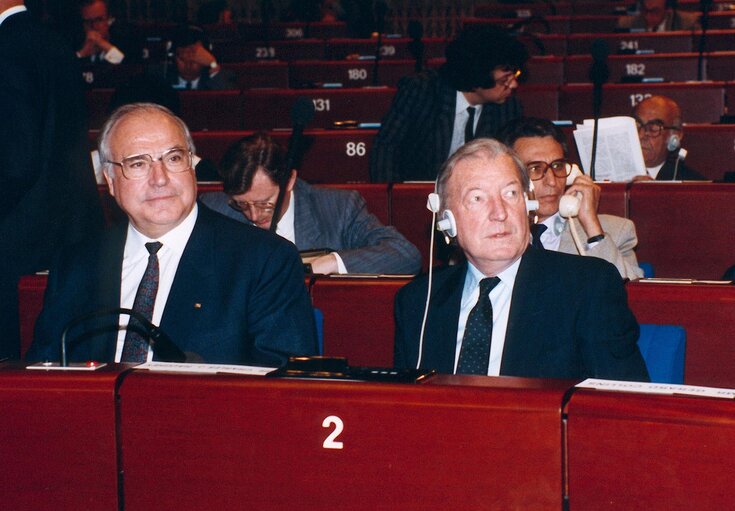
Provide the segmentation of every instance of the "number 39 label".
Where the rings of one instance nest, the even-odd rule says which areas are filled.
[[[322,423],[322,428],[329,428],[333,426],[334,428],[326,438],[323,443],[323,448],[328,449],[343,449],[343,442],[336,440],[343,430],[344,426],[342,419],[337,416],[332,415],[325,418]]]

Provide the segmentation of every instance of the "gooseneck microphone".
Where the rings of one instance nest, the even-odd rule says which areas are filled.
[[[705,68],[704,54],[706,51],[706,42],[709,23],[709,12],[712,4],[712,0],[700,0],[700,10],[702,14],[700,19],[701,31],[698,48],[698,73],[697,80],[702,81],[704,77],[704,66]]]
[[[415,65],[414,69],[416,73],[421,72],[423,68],[424,52],[425,46],[422,40],[423,36],[423,26],[420,22],[413,20],[408,23],[407,31],[411,41],[408,45],[408,49],[415,60]]]
[[[304,128],[314,119],[315,111],[313,101],[309,98],[303,96],[296,99],[291,109],[292,132],[289,139],[282,182],[277,183],[279,187],[279,192],[269,230],[275,234],[286,191],[286,186],[291,176],[291,170],[296,169],[300,158]]]
[[[381,57],[382,39],[382,34],[385,28],[385,18],[388,8],[385,0],[375,0],[374,6],[375,26],[375,30],[377,33],[377,38],[374,59],[373,74],[373,78],[372,82],[373,86],[377,86],[379,83],[379,65]]]
[[[590,167],[590,176],[594,181],[595,177],[595,164],[597,148],[598,130],[598,123],[600,116],[603,97],[603,86],[607,81],[609,77],[609,70],[607,61],[609,53],[609,49],[605,40],[601,39],[596,39],[592,42],[591,49],[591,54],[593,61],[589,73],[590,80],[593,84],[593,116],[594,120]]]
[[[188,357],[160,328],[149,321],[145,316],[138,312],[127,308],[114,308],[95,311],[74,319],[68,323],[62,332],[60,343],[60,367],[68,367],[67,347],[69,343],[67,339],[67,335],[70,330],[80,324],[95,318],[107,316],[124,314],[136,319],[144,331],[145,337],[154,353],[159,360],[169,362],[186,362],[187,358],[191,360],[199,357],[195,355]]]

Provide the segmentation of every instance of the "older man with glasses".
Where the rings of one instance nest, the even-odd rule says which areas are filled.
[[[633,114],[638,126],[638,132],[645,163],[647,174],[643,176],[637,176],[634,181],[647,180],[667,181],[676,180],[705,180],[706,178],[691,168],[685,165],[681,153],[681,145],[684,135],[681,110],[677,103],[668,97],[656,95],[645,99],[636,105]]]
[[[634,279],[642,277],[644,273],[638,265],[634,250],[637,244],[637,238],[633,222],[621,217],[597,213],[601,189],[588,175],[578,175],[568,189],[566,182],[572,171],[572,164],[566,160],[567,149],[565,137],[562,131],[549,120],[534,118],[523,118],[511,122],[502,129],[499,139],[514,149],[525,166],[533,187],[535,198],[540,203],[536,212],[537,222],[532,226],[533,244],[549,250],[599,257],[614,264],[623,278]],[[577,196],[579,200],[578,218],[582,233],[576,223],[572,224],[559,213],[560,200],[564,194]],[[573,238],[572,229],[576,229],[582,246],[578,247]]]
[[[101,131],[99,149],[109,191],[128,218],[128,223],[61,253],[58,263],[52,267],[43,310],[36,325],[34,342],[27,356],[29,360],[58,360],[60,336],[70,322],[95,312],[110,311],[108,315],[81,324],[67,335],[69,360],[138,363],[159,359],[160,353],[149,347],[150,326],[117,312],[117,308],[131,309],[168,334],[175,346],[198,362],[280,366],[292,355],[309,355],[317,352],[313,313],[303,279],[302,266],[295,247],[284,240],[265,231],[238,223],[197,205],[196,177],[192,165],[193,143],[187,126],[167,109],[155,104],[140,103],[123,106],[113,113]]]

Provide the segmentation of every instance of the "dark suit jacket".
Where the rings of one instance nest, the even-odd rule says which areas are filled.
[[[692,180],[696,181],[701,180],[707,180],[707,178],[685,164],[684,161],[680,161],[676,173],[676,180]],[[674,172],[676,165],[676,156],[670,156],[660,170],[656,177],[656,181],[670,181],[674,179]]]
[[[207,363],[282,365],[290,355],[316,354],[316,336],[312,309],[305,286],[301,262],[293,245],[263,230],[237,223],[200,206],[196,223],[179,264],[160,324],[161,329],[184,351],[197,354]],[[105,233],[101,239],[91,240],[63,254],[58,265],[50,273],[43,311],[37,321],[33,344],[26,357],[31,361],[58,359],[60,334],[69,321],[92,311],[119,307],[122,260],[126,234],[126,225]],[[88,340],[80,341],[69,351],[71,360],[113,361],[117,335],[117,315],[83,325],[80,337],[94,331],[103,332]]]
[[[61,39],[47,30],[27,13],[11,15],[0,27],[0,262],[0,331],[4,332],[0,345],[0,355],[18,355],[19,345],[17,330],[17,276],[49,268],[53,255],[65,245],[79,240],[102,226],[102,215],[88,150],[87,131],[87,117],[80,72],[72,49]],[[14,305],[13,312],[5,309]]]
[[[296,246],[300,250],[327,248],[337,251],[349,273],[371,273],[414,274],[421,269],[421,256],[418,249],[392,227],[383,226],[375,216],[368,212],[365,201],[357,191],[313,187],[298,178],[294,190],[295,204],[294,225]],[[248,222],[244,216],[227,205],[228,197],[224,192],[203,193],[200,200],[207,206],[218,212],[242,222]]]
[[[434,180],[443,162],[448,158],[454,124],[456,100],[456,90],[436,71],[427,71],[422,73],[404,78],[399,82],[398,89],[388,112],[383,119],[380,130],[376,137],[370,156],[370,175],[373,182],[417,180]],[[521,116],[522,110],[517,98],[511,98],[503,104],[488,103],[484,105],[476,129],[476,137],[493,137],[506,122]]]
[[[637,346],[639,330],[636,320],[629,308],[622,280],[614,266],[598,258],[577,256],[529,248],[522,258],[514,287],[502,360],[500,374],[509,376],[582,379],[588,377],[648,381],[647,370]],[[436,272],[425,335],[421,367],[452,374],[454,366],[459,310],[467,263]],[[428,278],[420,277],[400,290],[395,300],[395,365],[400,368],[412,368],[416,366],[419,338]]]

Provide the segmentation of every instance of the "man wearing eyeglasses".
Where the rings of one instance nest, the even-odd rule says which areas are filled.
[[[421,268],[421,257],[416,247],[393,228],[382,225],[378,219],[368,211],[364,200],[358,192],[315,187],[297,178],[297,171],[286,168],[286,152],[265,133],[258,133],[234,143],[224,155],[220,167],[225,192],[202,193],[201,202],[218,212],[242,222],[251,223],[263,229],[270,229],[277,223],[276,233],[294,243],[299,250],[330,249],[334,251],[318,257],[310,262],[312,272],[322,274],[343,273],[416,274]],[[274,218],[276,205],[281,187],[285,192],[278,217]]]
[[[438,269],[433,277],[423,276],[416,278],[397,293],[395,301],[395,341],[394,364],[400,368],[430,368],[442,373],[545,378],[596,378],[648,381],[648,374],[637,345],[639,330],[635,317],[627,305],[624,285],[613,265],[596,257],[579,257],[529,246],[530,237],[525,196],[529,189],[529,181],[522,163],[511,149],[494,139],[476,139],[460,148],[443,166],[436,184],[440,216],[453,225],[444,232],[454,239],[466,258],[463,262]]]
[[[196,179],[192,165],[193,142],[186,125],[163,106],[137,103],[121,107],[112,114],[101,131],[99,149],[109,191],[130,221],[126,224],[62,254],[51,272],[43,310],[37,322],[34,342],[28,354],[29,360],[58,360],[58,344],[67,323],[94,311],[131,308],[162,329],[183,352],[193,354],[190,358],[203,362],[279,366],[290,356],[316,353],[315,325],[298,252],[290,243],[265,231],[238,223],[196,205]],[[130,333],[141,329],[124,315],[114,314],[80,325],[69,348],[69,360],[140,363],[158,358],[149,348],[147,342]]]
[[[446,49],[446,62],[438,72],[432,70],[406,77],[401,81],[389,111],[384,117],[370,155],[370,173],[372,182],[396,182],[414,180],[434,180],[442,163],[461,146],[474,138],[494,136],[502,124],[523,114],[520,103],[513,95],[528,57],[525,46],[499,28],[490,25],[466,28]]]
[[[524,164],[532,184],[535,198],[540,204],[536,212],[537,222],[532,228],[535,244],[546,249],[575,254],[580,253],[572,237],[571,229],[581,230],[559,214],[559,202],[563,194],[575,195],[581,200],[577,218],[582,232],[578,232],[578,237],[584,245],[585,255],[599,257],[614,264],[623,278],[634,279],[642,277],[644,272],[639,268],[634,249],[638,245],[634,222],[621,217],[597,213],[601,189],[586,175],[578,175],[571,186],[566,187],[566,181],[572,170],[572,164],[566,160],[567,148],[564,133],[549,120],[536,118],[525,118],[512,121],[502,129],[499,138],[514,149]]]
[[[681,111],[677,103],[668,97],[662,96],[651,96],[638,103],[634,109],[633,115],[638,125],[638,132],[646,168],[647,175],[635,177],[633,181],[648,180],[666,181],[675,180],[705,180],[706,178],[685,164],[681,152],[681,145],[684,135]]]

